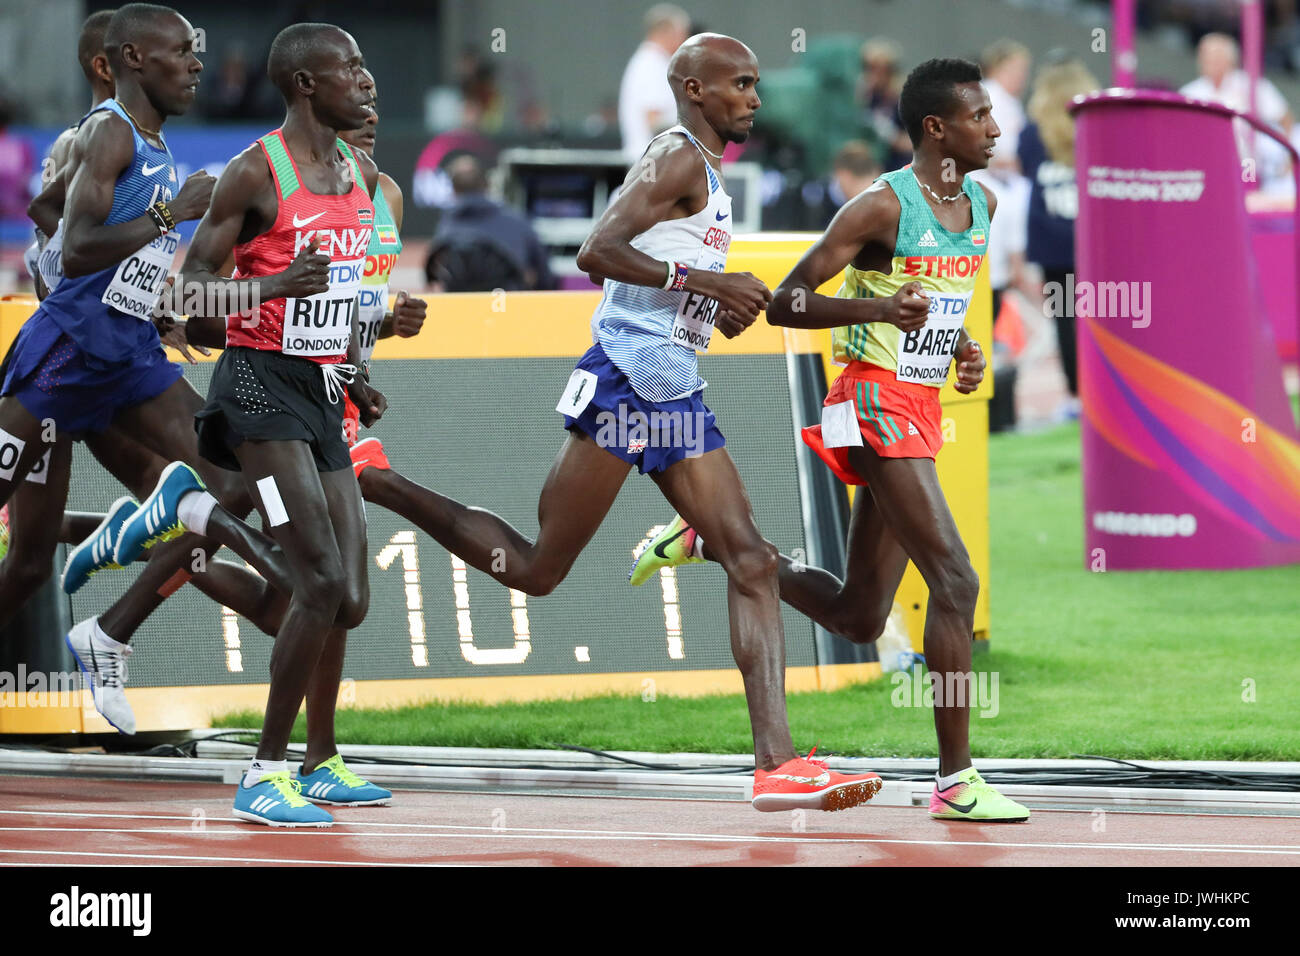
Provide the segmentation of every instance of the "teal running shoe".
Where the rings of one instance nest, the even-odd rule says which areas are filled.
[[[392,799],[392,792],[365,780],[346,767],[340,754],[336,754],[309,774],[304,774],[299,767],[298,783],[303,797],[313,803],[342,806],[359,806],[388,805]]]
[[[330,827],[334,821],[329,813],[310,803],[301,796],[298,782],[293,780],[287,771],[264,774],[258,783],[248,788],[241,782],[237,789],[232,813],[235,817],[251,822],[281,828],[309,827]]]
[[[102,522],[86,539],[69,553],[61,579],[62,589],[69,595],[74,594],[97,572],[108,569],[121,569],[122,565],[114,560],[115,546],[123,525],[140,507],[131,496],[123,496],[113,503]]]
[[[201,491],[206,488],[198,475],[187,465],[181,462],[172,462],[164,470],[154,491],[140,504],[139,508],[122,526],[115,546],[114,561],[125,568],[144,551],[158,543],[176,538],[186,530],[178,517],[177,510],[181,498],[193,491]]]

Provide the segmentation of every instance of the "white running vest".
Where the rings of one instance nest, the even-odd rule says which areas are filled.
[[[694,293],[639,286],[607,279],[592,321],[598,341],[612,362],[627,376],[636,394],[649,401],[664,402],[686,397],[706,387],[699,375],[696,351],[707,352],[716,319],[717,302]],[[710,194],[705,208],[691,217],[661,221],[633,239],[632,246],[655,259],[682,263],[689,268],[724,272],[732,231],[731,200],[702,150]],[[677,125],[659,135],[682,134],[699,150],[699,144],[685,127]]]

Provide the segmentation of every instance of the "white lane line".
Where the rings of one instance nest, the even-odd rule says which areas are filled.
[[[781,837],[737,834],[710,834],[643,831],[593,831],[540,828],[515,828],[494,830],[490,827],[454,827],[473,832],[445,832],[440,825],[430,825],[421,832],[395,833],[360,829],[306,828],[295,832],[285,828],[223,830],[216,838],[234,835],[259,836],[263,835],[336,837],[435,838],[448,840],[487,839],[654,842],[677,842],[731,844],[764,843],[834,846],[859,845],[904,845],[958,847],[977,847],[989,849],[1072,849],[1207,853],[1236,853],[1260,855],[1300,855],[1300,847],[1281,845],[1009,842],[924,840],[858,837]],[[142,828],[1,827],[0,831],[67,833],[164,834],[195,836],[205,831],[191,829]]]
[[[46,856],[83,857],[106,857],[118,859],[144,859],[275,864],[335,865],[344,866],[392,866],[392,862],[344,861],[301,859],[236,857],[145,853],[110,853],[102,852],[0,849],[0,853]],[[411,864],[403,862],[402,865],[434,866],[455,866],[460,864],[421,863]]]
[[[0,815],[35,816],[124,820],[166,820],[192,822],[196,819],[192,814],[139,814],[97,811],[0,810]],[[314,831],[320,833],[358,833],[357,827],[384,829],[432,831],[464,830],[468,831],[501,832],[502,828],[494,828],[489,825],[463,825],[374,821],[369,820],[352,822],[336,819],[336,825],[348,828],[341,831],[335,828]],[[603,834],[657,837],[677,836],[708,839],[719,835],[674,831],[655,831],[530,827],[510,827],[505,829],[517,832],[572,834]],[[224,824],[240,832],[281,834],[297,832],[286,828],[258,827],[228,816],[218,814],[203,818],[207,825]],[[880,842],[870,837],[859,838],[812,834],[802,838],[733,835],[738,838],[757,841],[785,842],[806,840],[810,842]],[[1189,847],[1300,850],[1300,844],[1197,844],[1181,842],[1173,845]],[[1156,848],[1172,844],[1135,844],[1082,844],[1088,846],[1131,846]],[[945,841],[900,840],[895,842],[931,843],[935,845],[967,845],[961,842]],[[988,845],[1063,846],[1072,844],[992,844],[976,842],[969,845]],[[922,808],[896,808],[889,809],[908,810],[916,815],[922,812]],[[985,826],[1005,830],[1005,825],[987,823]],[[972,824],[958,821],[957,826],[968,826]],[[343,810],[345,817],[353,811]]]

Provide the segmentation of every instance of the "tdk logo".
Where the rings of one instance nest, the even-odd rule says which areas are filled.
[[[360,291],[359,304],[362,309],[379,305],[382,301],[386,299],[386,289],[381,287],[363,287]]]
[[[364,264],[364,260],[331,263],[329,270],[331,284],[340,283],[346,284],[361,281]]]

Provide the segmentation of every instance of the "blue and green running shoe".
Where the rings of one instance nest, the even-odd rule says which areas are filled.
[[[197,474],[184,462],[172,462],[162,473],[155,489],[140,505],[138,510],[123,524],[116,544],[114,559],[119,566],[126,567],[145,550],[156,544],[177,537],[186,530],[178,515],[178,506],[182,497],[191,492],[204,490],[205,486]]]
[[[392,792],[367,781],[347,768],[340,754],[336,754],[309,774],[305,774],[299,769],[298,783],[303,797],[315,803],[342,806],[361,806],[386,805],[391,802]]]
[[[122,526],[138,509],[138,503],[129,496],[123,496],[113,503],[100,525],[83,541],[69,553],[62,576],[62,589],[69,595],[76,593],[95,573],[107,569],[119,569],[123,566],[114,560],[115,548]]]
[[[241,819],[274,827],[329,827],[334,821],[330,814],[310,803],[301,796],[298,782],[293,780],[287,770],[263,775],[258,783],[251,787],[238,785],[233,808],[233,815]]]

